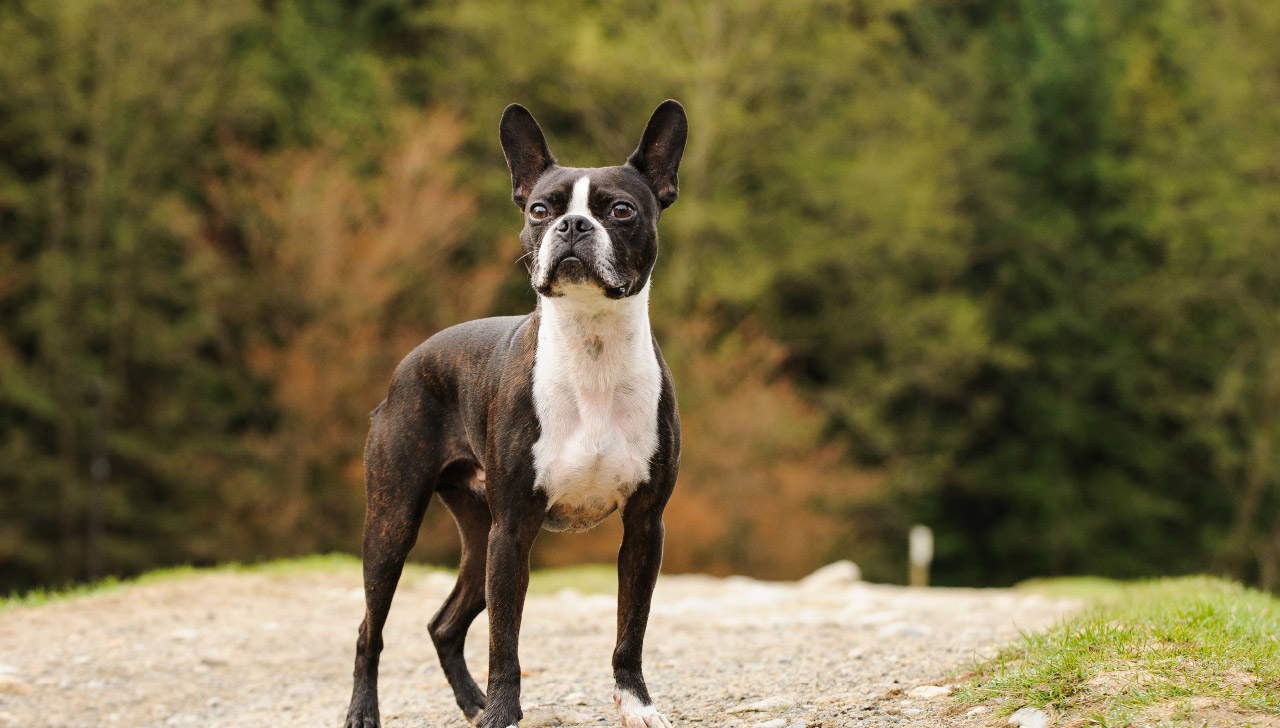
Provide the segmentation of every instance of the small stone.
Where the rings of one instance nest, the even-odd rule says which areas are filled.
[[[932,685],[921,685],[910,689],[906,694],[912,698],[930,700],[950,696],[951,690],[947,687]]]
[[[587,697],[584,693],[576,692],[565,696],[563,700],[566,703],[570,705],[578,705],[580,706],[589,704]]]
[[[971,716],[979,715],[987,713],[992,709],[986,706],[977,706],[972,708],[966,712],[966,715]]]
[[[851,561],[841,560],[822,567],[800,580],[799,585],[802,589],[812,591],[820,591],[838,587],[849,586],[859,582],[861,576],[859,567]]]
[[[32,694],[32,687],[25,681],[15,675],[9,674],[0,674],[0,693],[7,693],[24,696]]]
[[[554,711],[555,716],[560,723],[564,725],[582,725],[594,722],[594,717],[583,712],[572,708],[560,707]]]
[[[0,725],[17,725],[17,718],[14,714],[7,712],[0,712]]]
[[[780,712],[789,710],[795,707],[795,701],[781,697],[771,697],[751,703],[730,708],[727,712],[730,714],[736,714],[752,712]]]
[[[792,723],[785,728],[807,728],[808,724],[803,721],[799,721]]]
[[[786,720],[780,718],[770,720],[754,724],[754,728],[786,728]]]
[[[921,714],[924,710],[917,708],[910,708],[902,711],[903,715],[912,716]]]
[[[188,641],[196,638],[200,635],[195,629],[178,629],[171,632],[171,637],[178,640]]]
[[[1047,728],[1051,725],[1052,721],[1050,717],[1046,712],[1033,707],[1027,706],[1016,711],[1009,717],[1007,723],[1012,726],[1016,726],[1020,728]]]
[[[552,728],[563,723],[555,707],[543,705],[530,707],[524,711],[525,715],[521,722],[521,726],[526,726],[529,728]]]

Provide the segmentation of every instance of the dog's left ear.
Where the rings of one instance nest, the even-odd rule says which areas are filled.
[[[666,208],[676,200],[678,193],[678,180],[677,173],[687,138],[688,124],[686,114],[681,104],[674,100],[665,100],[652,114],[638,147],[627,160],[627,164],[639,171],[650,183],[662,208]]]
[[[515,204],[523,210],[528,197],[540,176],[557,162],[549,149],[542,131],[531,113],[524,107],[518,104],[510,104],[504,111],[500,124],[500,134],[501,144],[511,173],[513,192],[512,197]]]

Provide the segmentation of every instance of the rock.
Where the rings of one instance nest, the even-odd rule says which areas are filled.
[[[32,687],[25,681],[13,674],[4,673],[0,675],[0,693],[7,693],[24,696],[32,694]]]
[[[751,703],[734,707],[726,711],[730,714],[736,714],[754,712],[780,712],[789,710],[795,707],[795,702],[787,698],[779,697],[771,697]]]
[[[586,693],[576,692],[565,696],[562,702],[572,705],[576,705],[583,706],[588,704]]]
[[[6,712],[0,712],[0,725],[17,725],[17,718],[14,714]]]
[[[990,711],[989,707],[980,705],[970,709],[965,714],[969,716],[974,716],[984,714]]]
[[[786,728],[807,728],[808,724],[804,721],[797,721],[787,726]]]
[[[561,707],[556,709],[555,714],[560,723],[564,725],[584,725],[594,722],[594,716],[571,708]]]
[[[188,629],[181,629],[175,630],[171,633],[171,637],[178,640],[188,641],[196,638],[200,635],[197,630],[186,628]]]
[[[786,728],[786,720],[780,718],[770,720],[754,724],[753,728]]]
[[[952,691],[946,687],[931,685],[921,685],[908,690],[907,695],[913,698],[930,700],[945,697],[950,695]]]
[[[841,560],[822,567],[800,580],[799,585],[802,589],[816,591],[826,590],[831,588],[849,586],[859,582],[861,576],[859,567],[851,561]]]
[[[594,717],[571,708],[556,706],[544,705],[540,706],[534,706],[525,711],[525,716],[520,725],[529,728],[554,728],[558,726],[589,724],[594,722]]]
[[[1007,723],[1012,726],[1016,726],[1020,728],[1046,728],[1052,724],[1052,720],[1048,713],[1033,707],[1028,706],[1015,711],[1008,719]]]

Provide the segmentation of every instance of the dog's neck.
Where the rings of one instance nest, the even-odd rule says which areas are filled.
[[[607,298],[596,289],[580,286],[564,286],[562,295],[551,297],[538,296],[541,319],[539,338],[539,355],[551,354],[566,368],[566,372],[581,392],[611,393],[639,362],[652,358],[652,342],[648,311],[649,287],[647,282],[643,289],[635,295],[616,300]],[[552,351],[541,351],[545,345]]]

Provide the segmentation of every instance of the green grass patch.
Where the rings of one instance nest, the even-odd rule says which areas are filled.
[[[198,567],[187,565],[157,569],[132,578],[109,577],[97,582],[49,590],[39,589],[20,594],[11,594],[7,597],[0,597],[0,611],[17,607],[29,607],[114,592],[126,588],[177,580],[199,575],[221,573],[262,573],[284,575],[312,572],[329,572],[360,567],[360,559],[346,554],[334,553],[312,555],[303,557],[248,564],[234,562],[210,567]],[[415,567],[430,570],[432,567]]]
[[[1123,585],[1102,580],[1074,580],[1032,583],[1020,587],[1055,596],[1075,596],[1092,600],[1095,606],[1069,617],[1046,633],[1024,635],[1022,640],[975,667],[975,675],[958,695],[962,703],[990,703],[1001,715],[1030,704],[1065,717],[1061,724],[1120,726],[1133,724],[1171,726],[1238,725],[1275,721],[1280,709],[1280,600],[1223,580],[1196,577]]]
[[[232,563],[209,567],[180,566],[155,570],[133,578],[121,579],[111,577],[95,583],[77,585],[62,589],[32,591],[0,598],[0,612],[17,607],[30,607],[114,592],[122,589],[177,580],[201,575],[225,573],[246,573],[288,576],[312,573],[328,573],[361,570],[360,558],[348,554],[334,553],[248,564]],[[616,594],[616,566],[602,564],[585,565],[534,571],[531,575],[530,594],[551,594],[570,587],[586,594]],[[456,570],[424,564],[410,563],[405,566],[401,584],[412,584],[432,573],[456,573]]]
[[[531,573],[529,592],[535,594],[553,594],[563,589],[574,589],[585,594],[617,594],[617,567],[612,564],[588,564],[575,566],[541,570],[537,570]]]

